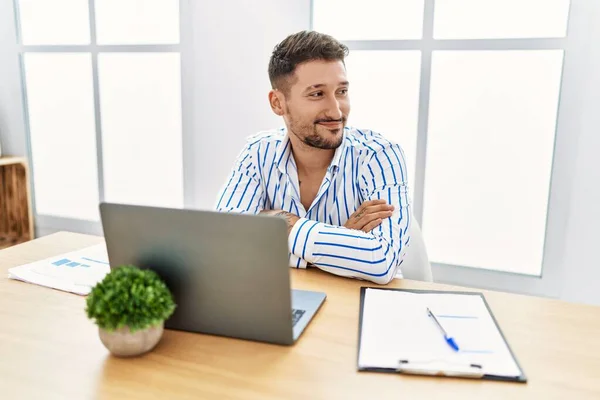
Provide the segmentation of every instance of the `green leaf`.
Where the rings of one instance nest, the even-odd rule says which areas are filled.
[[[100,327],[107,330],[114,330],[127,325],[133,332],[151,327],[165,320],[172,315],[176,307],[171,293],[165,284],[154,271],[146,269],[140,269],[130,265],[126,265],[114,269],[100,282],[94,287],[86,300],[86,315]]]

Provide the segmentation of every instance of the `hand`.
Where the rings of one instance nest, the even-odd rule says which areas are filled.
[[[351,229],[361,230],[368,233],[382,223],[383,219],[391,217],[393,214],[394,206],[387,204],[385,200],[372,200],[370,201],[365,201],[350,217],[344,225],[344,227]]]
[[[295,224],[300,218],[296,215],[286,211],[282,210],[264,210],[260,212],[260,214],[265,215],[275,216],[285,218],[288,228],[288,237],[291,232],[292,229]]]

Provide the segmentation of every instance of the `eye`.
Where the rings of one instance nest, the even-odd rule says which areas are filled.
[[[309,94],[309,97],[318,98],[318,97],[322,97],[323,93],[323,92],[318,91],[320,92],[316,92]]]
[[[338,93],[345,96],[346,95],[348,94],[348,89],[346,88],[339,90]]]

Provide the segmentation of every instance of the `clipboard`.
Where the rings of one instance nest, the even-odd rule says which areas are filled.
[[[505,337],[483,294],[479,292],[447,291],[404,289],[381,288],[375,287],[361,287],[360,291],[359,328],[357,356],[357,367],[358,371],[366,371],[423,375],[479,379],[525,383],[527,382],[527,378]],[[404,292],[420,294],[450,294],[476,296],[480,297],[496,328],[508,350],[509,353],[521,374],[514,376],[509,376],[490,374],[484,372],[481,365],[469,363],[463,364],[450,365],[446,363],[440,363],[435,360],[425,361],[418,361],[404,360],[399,356],[397,368],[379,367],[360,367],[360,356],[363,343],[363,322],[364,316],[365,300],[367,289]]]

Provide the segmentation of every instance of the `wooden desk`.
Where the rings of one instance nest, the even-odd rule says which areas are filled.
[[[359,288],[364,282],[331,276],[316,270],[292,270],[293,287],[327,291],[328,299],[295,346],[288,347],[168,330],[154,351],[140,358],[122,359],[111,357],[99,341],[96,326],[85,317],[83,297],[6,279],[7,268],[101,242],[102,238],[69,233],[59,233],[4,250],[0,254],[0,392],[5,399],[84,399],[95,398],[134,399],[216,398],[273,399],[382,399],[476,398],[481,399],[600,399],[600,308],[552,300],[486,291],[487,300],[529,379],[527,384],[356,372]],[[452,289],[450,286],[409,281],[393,281],[392,287],[426,289]]]

